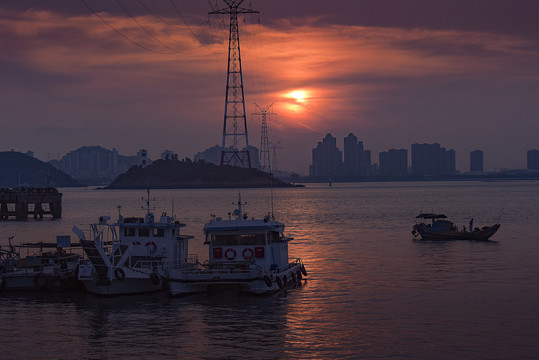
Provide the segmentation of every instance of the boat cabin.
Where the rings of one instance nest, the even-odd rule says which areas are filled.
[[[119,243],[124,246],[132,246],[131,253],[131,257],[141,259],[146,257],[157,258],[165,258],[178,260],[182,254],[188,254],[188,237],[184,236],[180,236],[180,228],[186,225],[175,220],[164,213],[160,216],[159,221],[155,221],[154,214],[148,212],[144,218],[134,217],[124,218],[120,216],[118,223],[119,231]]]
[[[231,265],[235,263],[246,263],[255,264],[265,269],[274,270],[283,265],[288,263],[288,242],[293,239],[286,237],[283,233],[285,225],[277,221],[270,220],[268,215],[266,218],[258,220],[253,219],[249,220],[223,220],[219,217],[204,226],[204,232],[206,236],[205,244],[209,245],[209,262],[213,265]]]

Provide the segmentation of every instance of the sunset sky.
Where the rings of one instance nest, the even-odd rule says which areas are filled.
[[[246,0],[243,5],[261,12],[241,18],[240,35],[250,145],[260,146],[260,118],[249,114],[257,112],[254,102],[265,107],[273,102],[276,115],[271,118],[270,142],[280,141],[278,168],[307,174],[312,150],[327,132],[335,136],[342,151],[343,138],[352,131],[372,153],[372,163],[378,163],[378,153],[393,148],[410,150],[411,143],[438,143],[457,152],[457,170],[469,171],[469,151],[483,149],[486,171],[526,167],[526,151],[539,147],[539,0],[293,0]],[[121,155],[133,155],[141,148],[148,149],[153,160],[166,148],[191,159],[195,153],[221,143],[228,43],[228,17],[206,14],[225,5],[223,1],[177,0],[0,0],[0,150],[33,151],[40,160],[56,159],[81,146],[94,145],[117,149]],[[99,19],[84,3],[100,14]]]

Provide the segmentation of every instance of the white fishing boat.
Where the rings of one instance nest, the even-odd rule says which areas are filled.
[[[238,207],[234,212],[234,220],[229,216],[228,220],[213,216],[211,221],[204,226],[205,243],[209,248],[209,259],[205,264],[194,266],[189,263],[184,263],[170,270],[168,278],[170,294],[175,295],[230,289],[251,293],[260,294],[275,292],[285,288],[300,286],[303,278],[307,273],[300,258],[290,260],[288,256],[288,243],[293,239],[284,235],[285,225],[268,215],[261,219],[248,219],[247,214],[243,212],[242,204],[240,195],[237,203]]]
[[[170,263],[181,264],[189,261],[197,263],[197,259],[190,259],[187,254],[188,239],[193,237],[188,235],[180,235],[180,228],[186,225],[163,213],[157,220],[150,210],[148,190],[147,211],[144,218],[134,217],[124,217],[119,214],[117,223],[109,223],[110,217],[106,216],[100,217],[98,222],[90,225],[90,231],[91,237],[87,240],[86,233],[74,226],[73,231],[79,236],[81,245],[88,259],[80,264],[78,277],[87,291],[100,295],[113,295],[143,293],[166,289],[165,270]]]
[[[79,263],[80,256],[78,254],[71,252],[71,246],[69,236],[57,236],[57,243],[47,243],[43,242],[35,243],[25,243],[17,246],[11,245],[11,236],[9,248],[6,250],[0,248],[0,275],[2,279],[1,286],[1,290],[38,290],[59,291],[72,289],[76,289],[78,285],[76,278],[77,267]],[[37,249],[37,252],[21,256],[21,250],[26,249],[29,253],[31,249]]]

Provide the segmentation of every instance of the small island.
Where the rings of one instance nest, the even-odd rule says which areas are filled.
[[[210,188],[238,188],[293,187],[293,185],[274,178],[273,175],[256,169],[250,169],[232,166],[220,166],[200,161],[195,163],[189,159],[179,160],[158,160],[146,167],[134,166],[125,173],[119,176],[109,185],[104,189],[143,189],[147,188],[156,189]]]

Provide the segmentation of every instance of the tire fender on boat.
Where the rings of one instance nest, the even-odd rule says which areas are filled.
[[[299,269],[296,271],[296,275],[299,282],[301,282],[302,278],[302,274],[300,270]]]
[[[282,277],[284,287],[285,286],[286,286],[288,282],[287,276],[285,273]]]
[[[152,272],[150,276],[150,278],[151,282],[155,285],[158,285],[159,283],[160,278],[158,274],[154,272]]]
[[[296,275],[294,271],[292,271],[291,274],[292,281],[294,284],[297,283],[297,279]]]
[[[269,276],[265,275],[267,276],[263,276],[265,277],[263,278],[267,286],[270,287],[272,286],[272,282]]]
[[[125,280],[125,273],[122,268],[117,268],[114,270],[114,274],[117,280],[121,281]]]
[[[283,286],[283,284],[281,278],[278,276],[276,276],[276,282],[279,288],[281,289]]]
[[[48,284],[48,279],[46,275],[42,273],[38,273],[40,274],[36,274],[33,278],[33,283],[36,288],[41,290],[46,288]]]

